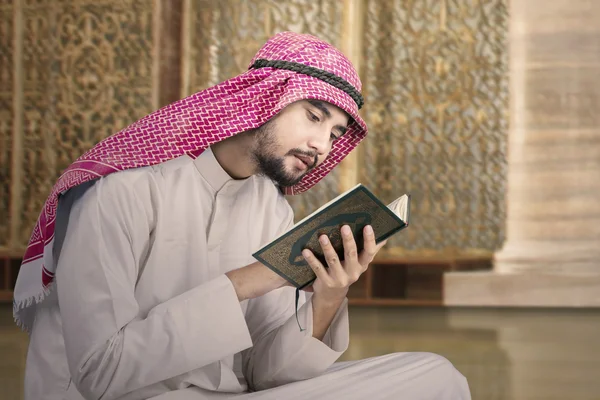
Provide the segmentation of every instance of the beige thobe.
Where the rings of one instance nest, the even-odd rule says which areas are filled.
[[[195,160],[185,156],[159,165],[117,173],[69,191],[60,201],[55,237],[56,287],[37,308],[26,365],[25,400],[52,399],[194,399],[235,397],[270,398],[303,398],[310,392],[315,399],[336,398],[349,389],[344,398],[362,398],[354,385],[362,378],[384,380],[393,390],[378,398],[395,398],[394,393],[425,393],[428,379],[439,382],[437,392],[444,396],[410,398],[469,399],[465,380],[444,358],[426,354],[400,354],[352,363],[334,363],[349,345],[347,302],[343,302],[322,342],[312,337],[312,302],[301,295],[299,319],[304,331],[300,331],[295,316],[295,289],[286,287],[240,303],[226,272],[254,262],[251,253],[293,226],[293,213],[285,199],[268,179],[256,176],[243,180],[232,180],[208,150]],[[384,378],[390,370],[399,375],[405,369],[408,380],[399,386],[392,377]]]

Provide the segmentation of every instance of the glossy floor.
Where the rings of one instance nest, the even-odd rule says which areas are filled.
[[[493,309],[389,308],[351,307],[351,346],[341,359],[348,360],[375,356],[393,352],[416,351],[435,352],[448,358],[468,379],[474,399],[523,400],[600,400],[600,310]],[[10,305],[0,305],[0,400],[20,400],[22,396],[22,383],[28,337],[13,324]]]

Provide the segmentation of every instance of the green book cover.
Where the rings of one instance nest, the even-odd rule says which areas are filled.
[[[374,194],[360,183],[352,189],[342,194],[296,224],[287,232],[255,253],[253,257],[283,277],[298,288],[302,288],[312,283],[316,278],[314,273],[302,255],[302,249],[309,248],[321,262],[327,267],[318,239],[322,234],[326,234],[329,238],[340,259],[344,259],[343,243],[340,230],[343,225],[349,225],[353,233],[359,253],[363,248],[363,230],[366,225],[371,225],[374,230],[377,244],[408,226],[410,214],[410,195],[406,194],[400,197],[388,206],[384,205]]]

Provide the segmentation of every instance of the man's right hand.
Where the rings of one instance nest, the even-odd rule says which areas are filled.
[[[255,262],[244,267],[225,273],[231,281],[237,294],[239,301],[255,298],[263,295],[273,290],[286,286],[292,286],[285,279],[270,269],[259,262]]]

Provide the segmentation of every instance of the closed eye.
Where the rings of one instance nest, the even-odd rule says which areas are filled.
[[[307,111],[308,118],[313,122],[320,122],[320,118],[316,115],[310,111]]]
[[[333,142],[338,141],[336,140],[340,139],[340,136],[337,136],[333,133],[331,133],[330,136],[330,140]]]

